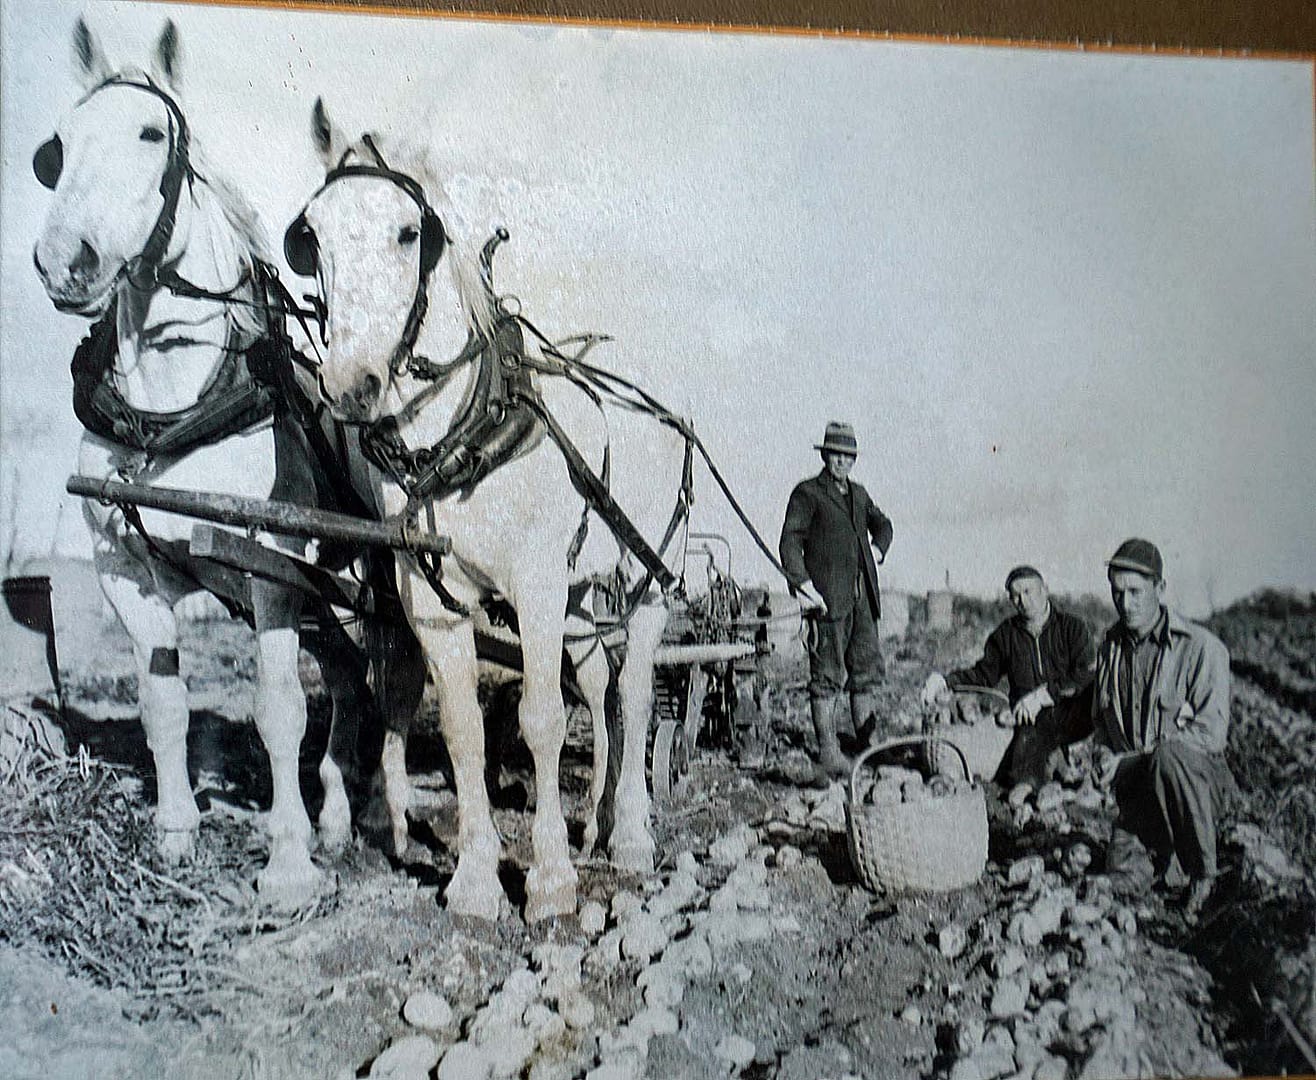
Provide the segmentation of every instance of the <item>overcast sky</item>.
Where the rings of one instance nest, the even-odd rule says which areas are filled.
[[[885,579],[898,587],[997,592],[1010,564],[1035,562],[1062,591],[1103,591],[1103,560],[1127,534],[1160,542],[1176,599],[1192,611],[1272,583],[1316,588],[1316,210],[1311,63],[1139,56],[776,36],[591,29],[122,3],[1,0],[0,393],[5,523],[17,516],[18,557],[87,550],[79,513],[62,492],[79,432],[69,404],[68,360],[86,324],[51,307],[29,261],[50,195],[32,178],[30,155],[80,93],[69,56],[72,22],[83,11],[115,61],[144,61],[166,15],[176,19],[185,51],[184,104],[197,144],[259,209],[275,238],[323,177],[308,137],[310,104],[321,93],[345,130],[380,129],[429,143],[449,171],[448,194],[480,236],[505,223],[513,238],[499,258],[499,281],[550,334],[602,329],[618,340],[595,358],[639,380],[693,421],[774,547],[791,484],[819,468],[814,446],[830,418],[853,422],[862,449],[854,474],[895,522]],[[708,482],[702,483],[694,522],[731,534],[745,577],[767,577]]]

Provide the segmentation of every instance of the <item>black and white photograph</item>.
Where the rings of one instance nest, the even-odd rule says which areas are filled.
[[[0,1076],[477,1080],[1091,1080],[1316,1074],[1316,57],[430,14],[115,0],[0,0],[0,1031]]]

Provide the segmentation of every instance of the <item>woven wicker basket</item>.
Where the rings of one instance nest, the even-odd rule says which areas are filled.
[[[950,723],[936,718],[924,724],[924,733],[954,744],[963,755],[973,776],[988,781],[995,777],[1014,737],[1014,727],[999,725],[993,715],[985,712],[973,723]],[[992,688],[965,687],[954,691],[957,697],[973,697],[992,707],[1008,706],[1008,697],[1000,691]],[[943,746],[936,751],[929,743],[925,764],[935,772],[951,772],[959,767],[953,754]]]
[[[913,803],[863,805],[855,798],[860,770],[869,758],[898,746],[945,742],[936,738],[916,737],[888,740],[865,751],[856,759],[851,775],[846,812],[850,857],[860,878],[867,887],[878,892],[896,893],[913,890],[946,891],[977,882],[985,867],[988,847],[988,825],[984,792],[977,784],[958,792]],[[965,780],[972,780],[964,754],[951,743],[946,746],[956,755]]]

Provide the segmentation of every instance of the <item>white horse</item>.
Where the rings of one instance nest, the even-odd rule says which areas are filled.
[[[313,501],[308,434],[283,407],[271,423],[268,407],[240,416],[208,438],[171,443],[150,441],[229,384],[242,388],[245,371],[235,370],[254,343],[273,340],[282,331],[283,312],[272,312],[263,243],[256,217],[198,156],[179,102],[180,47],[176,28],[169,22],[158,40],[150,72],[112,68],[85,22],[77,21],[73,53],[87,92],[36,154],[33,170],[54,195],[33,259],[49,296],[59,310],[101,320],[78,354],[84,361],[100,349],[106,375],[80,381],[74,400],[86,427],[77,462],[82,474],[247,496]],[[125,509],[89,500],[85,505],[101,587],[132,641],[138,669],[142,724],[157,767],[157,847],[171,861],[191,854],[199,821],[186,761],[188,698],[179,669],[175,602],[198,589],[211,572],[185,558],[190,521],[142,510],[139,529]],[[254,578],[248,595],[258,638],[257,724],[271,761],[270,859],[258,878],[263,898],[277,905],[297,905],[314,893],[322,876],[310,858],[311,827],[298,785],[298,752],[306,727],[306,701],[298,676],[300,597]],[[319,771],[326,793],[319,821],[321,843],[334,851],[350,837],[350,809],[339,761],[351,753],[354,733],[342,721],[354,722],[366,699],[363,662],[334,619],[307,646],[316,652],[334,704],[335,728]]]
[[[591,512],[582,550],[573,552],[586,511],[563,452],[524,405],[516,421],[500,415],[483,428],[496,469],[471,473],[466,450],[444,441],[457,428],[481,427],[484,411],[503,412],[480,384],[497,369],[508,382],[527,377],[593,471],[603,471],[609,424],[613,432],[608,469],[610,492],[654,551],[682,519],[685,439],[676,426],[626,412],[605,418],[587,394],[569,380],[526,371],[553,367],[553,352],[499,306],[490,282],[491,243],[482,253],[447,234],[454,225],[422,163],[382,154],[370,135],[354,146],[343,139],[317,100],[311,130],[328,178],[285,235],[285,251],[295,272],[317,275],[327,313],[327,344],[320,373],[321,389],[335,415],[383,438],[382,465],[395,474],[384,495],[390,513],[412,512],[422,527],[452,538],[453,551],[436,574],[411,558],[400,559],[399,589],[437,688],[444,736],[454,765],[459,813],[458,865],[445,897],[450,910],[492,919],[505,897],[496,873],[501,850],[484,786],[482,719],[476,696],[477,660],[471,613],[493,596],[514,608],[524,657],[524,689],[518,719],[537,771],[533,861],[527,876],[527,921],[574,911],[576,875],[570,860],[557,774],[566,729],[561,683],[564,632],[591,631],[591,622],[565,616],[569,585],[595,575],[626,573],[636,582],[635,562],[598,515]],[[667,621],[667,607],[655,588],[632,591],[625,624],[625,659],[616,678],[623,732],[614,804],[602,807],[609,742],[603,722],[609,665],[597,643],[573,645],[578,679],[595,721],[593,817],[586,831],[587,848],[598,836],[598,811],[610,821],[609,852],[616,865],[646,873],[654,869],[644,757],[652,698],[652,660]],[[385,772],[397,790],[405,781],[400,738],[385,746]],[[429,465],[430,478],[455,472],[457,487],[411,483]],[[527,441],[499,444],[516,422],[534,423]],[[655,577],[670,586],[674,578],[665,567]],[[392,802],[405,807],[405,791]]]

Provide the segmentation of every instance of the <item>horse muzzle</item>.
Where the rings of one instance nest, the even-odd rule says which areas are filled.
[[[105,273],[101,260],[93,247],[84,240],[72,260],[55,273],[42,261],[40,244],[33,249],[33,264],[52,303],[61,313],[93,317],[101,315],[107,306],[117,278]]]
[[[383,383],[374,373],[365,373],[341,394],[333,394],[321,376],[321,394],[335,418],[348,423],[370,423],[377,419],[382,398]]]

